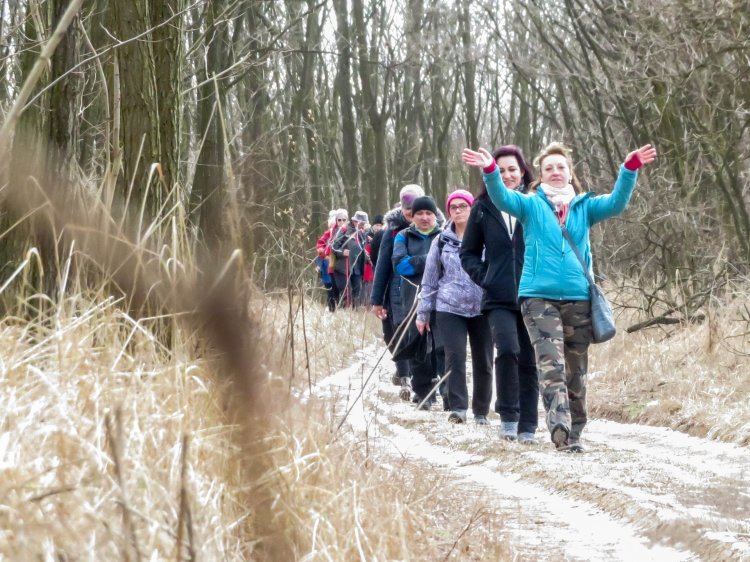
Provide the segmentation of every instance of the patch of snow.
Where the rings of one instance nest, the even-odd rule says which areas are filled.
[[[528,481],[514,473],[503,473],[497,460],[456,449],[454,445],[492,439],[497,441],[498,447],[505,446],[497,437],[497,421],[490,428],[478,427],[471,422],[457,426],[434,419],[437,413],[418,412],[411,403],[381,400],[378,393],[396,395],[398,388],[380,381],[380,377],[388,378],[384,367],[374,369],[380,350],[374,346],[361,354],[359,361],[321,381],[312,392],[316,395],[328,395],[336,398],[336,411],[339,416],[348,411],[345,426],[350,431],[359,434],[366,432],[373,446],[387,454],[403,456],[425,462],[486,492],[485,499],[505,515],[508,530],[515,545],[545,545],[551,560],[563,558],[567,560],[596,560],[683,561],[696,559],[695,553],[652,543],[635,526],[612,517],[596,506]],[[625,437],[626,427],[597,421],[594,439],[624,441],[616,445],[626,448],[635,446]],[[537,446],[519,452],[542,464],[543,470],[555,470],[560,462],[560,453]],[[436,445],[428,441],[420,431],[426,420],[434,421],[440,431],[450,429],[450,447]],[[665,497],[640,492],[642,501],[661,502],[665,520],[675,518],[679,503],[673,507]],[[651,437],[648,433],[644,443],[638,442],[637,446],[648,450]],[[612,480],[608,486],[626,491],[627,487]],[[398,423],[393,423],[387,415],[398,417]],[[575,462],[573,457],[566,456],[565,462]],[[665,436],[657,433],[657,442]]]

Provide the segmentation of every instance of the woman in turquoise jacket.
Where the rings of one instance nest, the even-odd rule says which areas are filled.
[[[506,188],[488,151],[464,149],[462,156],[466,164],[484,169],[484,179],[490,198],[499,209],[516,217],[523,224],[525,247],[524,265],[518,293],[523,317],[535,350],[540,381],[540,389],[551,439],[558,449],[583,452],[580,437],[587,420],[586,401],[586,380],[588,347],[592,340],[590,300],[588,282],[580,262],[562,234],[562,226],[566,227],[585,260],[588,268],[592,269],[589,233],[591,225],[624,212],[635,186],[638,168],[653,161],[657,151],[648,145],[630,153],[621,167],[612,194],[596,196],[593,192],[582,192],[574,172],[569,150],[560,143],[551,143],[534,161],[541,178],[527,195]]]

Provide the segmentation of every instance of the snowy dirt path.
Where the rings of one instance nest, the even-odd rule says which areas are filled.
[[[458,426],[448,423],[446,413],[436,405],[431,412],[416,411],[413,405],[398,401],[397,388],[390,383],[391,361],[385,360],[373,371],[383,349],[373,347],[365,350],[354,364],[319,383],[313,393],[333,397],[338,420],[351,408],[342,428],[368,440],[384,460],[407,458],[412,462],[426,464],[460,484],[479,490],[488,507],[504,515],[506,539],[520,560],[741,560],[750,561],[750,449],[692,437],[666,429],[596,420],[590,421],[584,433],[585,455],[555,452],[545,429],[537,432],[538,445],[529,446],[501,441],[498,436],[499,419],[491,413],[492,427],[478,427],[471,422]],[[357,398],[368,376],[361,399]]]

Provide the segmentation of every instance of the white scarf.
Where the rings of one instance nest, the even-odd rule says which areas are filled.
[[[567,184],[563,187],[558,188],[549,185],[545,183],[541,183],[539,186],[543,191],[548,200],[554,205],[555,209],[559,209],[562,205],[569,205],[575,195],[575,190],[571,184]]]

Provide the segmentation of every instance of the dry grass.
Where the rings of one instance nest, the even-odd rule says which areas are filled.
[[[589,405],[593,414],[614,419],[670,427],[696,435],[744,445],[750,444],[750,323],[747,316],[747,304],[750,287],[742,287],[728,302],[709,309],[703,322],[654,327],[628,334],[624,328],[643,319],[632,309],[622,311],[618,319],[619,333],[613,341],[592,347]],[[634,294],[623,294],[616,300],[637,305],[640,298]]]
[[[81,297],[63,301],[46,321],[29,324],[14,318],[5,318],[0,325],[0,385],[2,392],[0,455],[0,553],[10,559],[119,559],[123,551],[134,551],[134,558],[175,558],[183,434],[191,436],[185,484],[189,493],[194,546],[203,559],[237,559],[243,546],[230,529],[248,515],[237,500],[236,483],[232,483],[237,447],[232,443],[231,429],[224,424],[219,393],[202,363],[164,349],[149,332],[148,321],[136,326],[112,301],[94,304]],[[131,547],[123,519],[123,509],[131,518],[135,541]],[[119,464],[114,463],[113,447],[118,440]],[[113,414],[121,408],[121,428]],[[108,433],[105,418],[109,416],[112,430]]]
[[[319,304],[281,295],[254,299],[251,314],[264,328],[258,335],[260,362],[268,375],[268,386],[262,390],[273,414],[262,422],[260,432],[243,432],[228,419],[227,393],[210,363],[201,359],[196,339],[174,323],[173,349],[166,349],[153,330],[165,322],[133,321],[114,300],[95,302],[79,292],[47,307],[49,317],[33,322],[7,316],[0,325],[0,503],[0,559],[113,560],[176,559],[179,533],[182,560],[505,560],[513,556],[501,541],[502,517],[447,477],[417,463],[385,457],[369,441],[346,434],[331,439],[336,424],[329,401],[298,399],[308,387],[349,362],[352,354],[379,339],[379,323],[364,311],[329,313]],[[741,318],[743,299],[709,313],[707,322],[620,335],[612,342],[594,348],[590,405],[599,415],[675,427],[729,441],[747,443],[750,424],[747,389],[747,338]],[[189,438],[188,454],[183,465],[183,438]],[[621,315],[621,327],[638,318]]]
[[[383,455],[366,439],[336,432],[339,419],[332,414],[333,404],[327,399],[300,402],[292,399],[278,433],[271,473],[261,479],[271,490],[276,502],[274,507],[275,527],[295,530],[288,558],[296,560],[510,560],[509,549],[499,539],[502,515],[487,510],[481,500],[429,467],[400,458],[394,459]],[[291,313],[287,296],[266,302],[255,313],[265,325],[282,327],[287,337],[292,333],[282,320],[293,319],[296,357],[310,358],[309,364],[296,359],[297,370],[292,386],[301,392],[326,376],[350,363],[352,354],[380,340],[380,322],[364,310],[329,313],[321,305],[306,301],[306,333],[302,328],[302,306],[298,298],[292,302]],[[291,344],[286,340],[285,360],[291,361]],[[260,349],[270,349],[265,340]]]
[[[404,462],[395,467],[374,456],[370,444],[344,437],[333,441],[330,404],[315,401],[301,402],[294,396],[318,379],[346,363],[352,352],[379,336],[379,322],[362,312],[329,313],[308,301],[303,331],[300,301],[289,304],[285,298],[257,299],[250,308],[266,329],[258,336],[265,356],[258,358],[269,373],[265,399],[272,404],[273,419],[262,420],[262,432],[245,432],[228,421],[227,396],[209,362],[199,359],[199,344],[176,323],[173,331],[174,350],[164,347],[151,329],[164,323],[134,322],[113,299],[97,303],[80,294],[47,306],[48,318],[32,322],[6,316],[0,328],[0,559],[121,560],[195,559],[200,560],[336,560],[481,559],[485,554],[502,552],[495,539],[499,518],[437,476]],[[444,520],[445,506],[464,501],[457,517]],[[190,444],[184,458],[184,438]]]
[[[2,302],[12,313],[0,320],[0,555],[0,560],[439,560],[507,558],[496,539],[499,517],[486,513],[480,501],[459,501],[466,495],[418,465],[375,456],[371,444],[341,432],[332,440],[335,423],[331,403],[298,398],[321,378],[348,363],[353,352],[380,338],[380,323],[363,311],[330,313],[294,291],[274,295],[256,294],[249,304],[250,322],[240,322],[222,307],[228,306],[244,320],[242,301],[233,297],[250,284],[237,251],[227,263],[196,263],[198,242],[186,227],[184,202],[176,189],[169,193],[165,211],[146,227],[139,217],[137,232],[149,231],[149,240],[130,241],[123,232],[107,239],[96,225],[117,223],[95,196],[79,209],[52,202],[59,212],[35,225],[56,241],[63,231],[70,256],[50,271],[22,232],[13,232],[22,259],[0,288]],[[290,233],[279,233],[278,250],[289,271],[302,271],[292,251],[302,243]],[[5,202],[20,218],[30,212],[28,193],[17,188]],[[212,287],[228,285],[223,300],[196,288],[201,269],[218,277],[202,280]],[[453,517],[444,520],[445,504],[462,506]],[[58,273],[53,294],[40,289]],[[226,350],[226,362],[215,361],[214,349]],[[125,295],[120,301],[108,297],[110,292]]]

